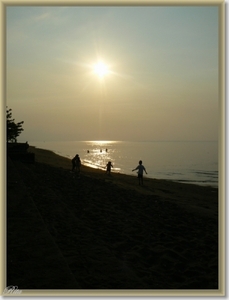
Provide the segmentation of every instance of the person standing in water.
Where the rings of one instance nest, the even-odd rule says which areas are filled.
[[[142,162],[140,159],[139,164],[136,168],[132,170],[132,172],[136,170],[138,170],[138,173],[139,185],[143,185],[143,172],[144,170],[147,175],[147,173],[145,168],[142,164]]]

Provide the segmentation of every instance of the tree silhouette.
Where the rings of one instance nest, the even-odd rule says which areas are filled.
[[[24,121],[18,122],[20,123],[15,123],[15,121],[16,120],[12,119],[12,109],[8,109],[6,110],[7,128],[7,142],[17,142],[17,138],[21,133],[24,129],[22,127],[22,123],[23,125]]]

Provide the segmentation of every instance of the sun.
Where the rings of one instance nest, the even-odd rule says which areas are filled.
[[[95,75],[96,73],[99,77],[103,77],[109,73],[109,70],[108,65],[101,61],[100,61],[96,63],[93,68]]]

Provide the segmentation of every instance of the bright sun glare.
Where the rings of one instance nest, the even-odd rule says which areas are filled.
[[[109,70],[107,65],[101,61],[97,63],[94,66],[94,71],[99,77],[103,77],[109,73]]]

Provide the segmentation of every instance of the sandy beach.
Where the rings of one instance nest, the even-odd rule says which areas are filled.
[[[7,167],[7,286],[14,285],[21,290],[34,289],[115,289],[176,290],[217,290],[219,286],[218,277],[218,189],[188,184],[175,183],[171,181],[151,179],[144,177],[144,186],[139,186],[136,173],[131,176],[111,173],[110,176],[103,171],[82,166],[80,175],[71,172],[71,161],[50,151],[30,147],[29,151],[35,153],[35,163],[24,163],[18,160],[8,160]]]

